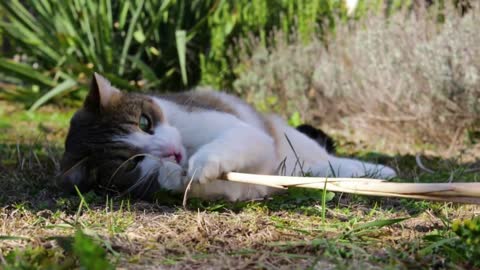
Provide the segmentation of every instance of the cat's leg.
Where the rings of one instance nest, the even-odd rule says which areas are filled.
[[[396,175],[393,169],[383,165],[365,162],[353,159],[336,157],[327,153],[327,151],[316,142],[297,130],[289,126],[280,118],[273,116],[268,119],[274,127],[275,132],[274,137],[276,138],[279,155],[285,159],[283,173],[287,175],[300,175],[303,173],[310,173],[315,176],[347,177],[358,176],[368,176],[386,179],[394,177]]]
[[[275,146],[273,139],[261,130],[243,123],[239,123],[221,132],[215,139],[199,148],[190,158],[188,164],[188,177],[204,184],[219,177],[223,173],[233,171],[270,174],[274,170],[276,161]]]
[[[368,177],[375,178],[388,179],[396,176],[395,171],[390,167],[379,164],[375,164],[371,163],[348,158],[343,158],[332,156],[330,155],[326,161],[320,161],[316,163],[312,164],[308,167],[308,171],[314,176],[333,177]]]

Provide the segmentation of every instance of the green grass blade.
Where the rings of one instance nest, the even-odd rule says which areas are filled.
[[[89,54],[95,58],[95,49],[96,49],[95,45],[95,41],[93,35],[92,28],[90,23],[90,19],[92,18],[91,14],[90,16],[85,16],[81,22],[82,32],[86,34],[88,42]],[[91,13],[89,11],[88,5],[86,5],[82,7],[82,13],[87,14]]]
[[[13,21],[10,23],[0,21],[0,30],[18,42],[24,44],[24,48],[33,55],[36,55],[41,58],[48,62],[56,62],[61,56],[47,44],[38,37],[38,33],[35,33],[31,31],[19,22],[17,21]]]
[[[40,73],[31,67],[27,65],[19,63],[13,61],[0,58],[0,71],[10,74],[14,75],[18,78],[23,79],[32,83],[40,83],[47,86],[51,86],[51,87],[55,86],[55,82],[48,77]]]
[[[77,20],[76,17],[77,11],[73,5],[69,5],[65,7],[59,5],[57,14],[58,13],[63,16],[59,23],[62,23],[62,27],[67,27],[68,31],[70,34],[70,39],[74,48],[78,51],[82,61],[87,61],[91,63],[97,63],[101,59],[97,59],[91,50],[86,42],[87,38],[82,35],[85,31],[77,31],[83,27],[77,24],[82,24],[82,22]]]
[[[98,10],[96,14],[97,19],[97,23],[95,25],[96,41],[101,52],[101,56],[103,60],[104,64],[103,66],[104,70],[112,71],[113,62],[113,56],[112,52],[114,48],[112,48],[113,26],[113,19],[111,1],[107,0],[108,1],[102,1]]]
[[[28,111],[32,112],[36,110],[36,109],[52,98],[64,92],[69,90],[78,84],[73,80],[69,79],[66,80],[49,91],[35,102]]]
[[[186,31],[184,30],[178,30],[175,32],[176,40],[176,45],[177,51],[180,67],[183,84],[186,85],[188,84],[187,74],[186,65]]]
[[[151,39],[155,40],[154,44],[160,42],[160,40],[155,38],[158,34],[159,33],[158,29],[160,28],[162,22],[165,22],[168,18],[168,9],[171,5],[175,4],[173,1],[169,0],[165,0],[154,14],[149,16],[152,16],[152,21],[146,29],[145,32],[145,36],[149,38],[147,39]],[[147,45],[152,45],[150,44],[152,43],[144,42],[139,47],[136,54],[135,55],[136,58],[140,57],[144,50]],[[163,15],[167,14],[167,16]]]
[[[130,9],[130,3],[129,1],[125,1],[122,6],[119,17],[118,21],[119,25],[119,29],[123,29],[127,20],[128,13]]]
[[[30,241],[31,239],[27,237],[17,236],[0,235],[0,241],[3,240],[25,240]]]
[[[405,217],[403,218],[388,219],[382,220],[378,220],[370,222],[365,223],[357,226],[354,228],[354,231],[358,231],[375,228],[377,229],[380,228],[387,226],[388,226],[399,223],[408,219],[410,219],[410,217]]]
[[[139,90],[127,80],[121,77],[116,74],[112,73],[103,73],[102,75],[106,78],[114,85],[117,87],[118,87],[123,90],[128,90],[132,91]]]
[[[326,188],[328,179],[328,177],[324,183],[324,187],[322,193],[322,202],[321,200],[322,206],[322,214],[321,212],[322,218],[322,223],[325,223],[326,221],[326,204],[327,190]]]
[[[37,33],[41,32],[41,30],[38,26],[34,18],[34,16],[25,9],[24,5],[17,0],[13,0],[15,1],[5,1],[2,5],[5,9],[9,11],[16,19],[20,21],[31,30]]]
[[[6,1],[1,3],[0,4],[0,10],[4,10],[6,14],[7,20],[11,24],[5,24],[0,27],[12,36],[17,38],[28,44],[34,43],[36,48],[31,52],[34,54],[39,55],[37,51],[41,51],[44,52],[44,57],[47,56],[51,58],[50,60],[56,61],[61,57],[52,47],[51,40],[51,29],[47,28],[32,14],[18,1]],[[40,11],[38,17],[42,17]]]
[[[145,0],[141,0],[130,22],[127,33],[122,51],[120,58],[119,68],[118,73],[121,75],[123,75],[125,68],[126,60],[128,52],[132,39],[134,30],[143,7]]]
[[[420,250],[417,252],[422,256],[426,256],[431,254],[434,250],[447,244],[452,244],[459,239],[455,237],[452,238],[445,238],[435,242]]]
[[[160,80],[156,75],[154,71],[145,63],[140,59],[136,57],[129,57],[127,58],[131,61],[141,70],[142,74],[143,77],[148,80],[148,84],[152,84],[155,85],[159,83],[161,81]]]

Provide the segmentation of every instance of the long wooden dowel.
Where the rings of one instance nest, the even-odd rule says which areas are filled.
[[[325,188],[330,191],[365,195],[395,197],[430,200],[480,204],[480,183],[400,183],[388,182],[384,180],[363,178],[341,178],[307,177],[283,176],[249,174],[232,172],[225,175],[225,179],[229,181],[278,187],[299,187],[321,189]]]

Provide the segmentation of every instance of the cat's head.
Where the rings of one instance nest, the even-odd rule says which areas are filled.
[[[122,92],[113,86],[102,76],[95,74],[88,94],[81,109],[77,111],[71,120],[70,127],[65,144],[65,150],[61,164],[62,173],[60,179],[62,186],[67,190],[73,191],[75,185],[83,192],[98,184],[110,187],[112,184],[121,189],[127,189],[149,173],[136,165],[145,158],[174,161],[180,165],[185,165],[186,155],[178,130],[169,124],[164,113],[161,108],[151,96]]]

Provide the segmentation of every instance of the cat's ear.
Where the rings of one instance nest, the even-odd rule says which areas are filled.
[[[84,107],[93,111],[98,111],[108,106],[114,99],[118,98],[121,94],[119,90],[111,85],[111,83],[105,78],[97,73],[94,73],[91,83],[90,90],[84,104]]]

